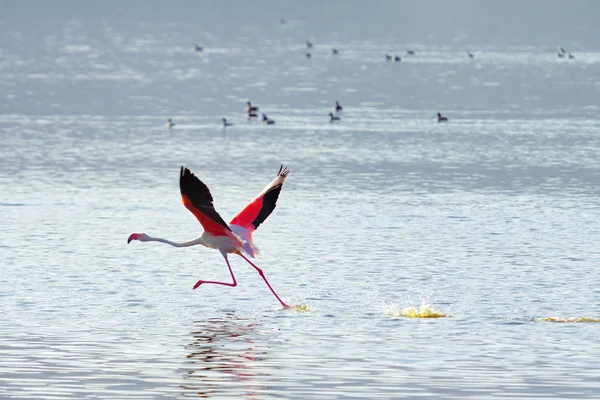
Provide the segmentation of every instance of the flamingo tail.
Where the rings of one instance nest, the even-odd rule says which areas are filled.
[[[252,258],[257,258],[260,252],[257,246],[254,244],[252,234],[254,230],[243,227],[238,225],[233,224],[229,227],[237,237],[241,239],[242,243],[242,251]]]

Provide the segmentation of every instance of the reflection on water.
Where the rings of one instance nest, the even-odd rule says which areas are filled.
[[[262,348],[256,344],[252,337],[256,335],[257,324],[237,317],[233,313],[229,313],[223,318],[211,318],[205,321],[196,321],[194,325],[196,330],[191,333],[193,341],[185,347],[187,352],[183,388],[185,397],[194,397],[207,398],[217,394],[233,396],[237,398],[255,398],[257,391],[265,390],[256,378],[257,372],[257,364],[268,361],[267,348]],[[263,377],[269,375],[262,372]]]

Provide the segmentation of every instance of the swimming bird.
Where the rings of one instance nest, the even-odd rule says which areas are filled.
[[[172,118],[170,118],[168,119],[166,124],[167,128],[171,129],[172,127],[176,125],[172,120]]]
[[[255,112],[259,110],[259,108],[254,106],[252,106],[250,101],[247,101],[247,110],[250,114],[250,112]]]
[[[437,115],[437,121],[440,122],[447,122],[448,120],[448,118],[441,115],[442,114],[438,112]]]
[[[248,111],[248,118],[258,117],[258,116],[257,112],[253,111]]]
[[[335,121],[341,121],[340,117],[336,116],[332,113],[331,112],[329,113],[330,119],[330,123],[333,123]]]
[[[307,53],[306,54],[306,58],[311,58],[311,53],[309,52]]]
[[[394,61],[397,62],[401,61],[401,57],[400,57],[396,55],[395,57],[394,55]]]
[[[306,42],[307,48],[311,49],[309,48],[313,48],[313,44],[309,41]]]
[[[472,59],[474,58],[474,56],[471,52],[467,51],[468,57]]]
[[[275,124],[275,121],[271,119],[270,119],[263,113],[262,115],[263,119],[263,123],[267,125],[271,125]]]
[[[339,51],[338,50],[334,48],[333,50],[332,48],[332,53],[333,55],[337,55]]]
[[[572,53],[569,52],[568,54],[568,58],[570,59],[574,59],[575,58],[573,54],[572,56]]]
[[[203,51],[203,47],[201,47],[196,44],[193,46],[195,47],[195,51],[197,52],[201,52]]]
[[[565,56],[565,54],[560,52],[557,54],[559,58],[564,58]]]
[[[339,103],[337,100],[335,106],[335,111],[337,112],[343,110],[343,108]]]
[[[231,126],[234,124],[229,122],[228,122],[226,118],[222,118],[223,124],[224,127]]]
[[[283,184],[289,172],[288,168],[282,165],[276,178],[253,200],[227,224],[217,212],[213,205],[213,198],[207,186],[192,173],[189,169],[182,166],[180,172],[180,190],[184,206],[197,218],[204,230],[199,238],[189,241],[180,243],[157,237],[152,237],[144,233],[132,233],[128,239],[128,243],[134,240],[143,242],[154,241],[168,244],[175,247],[186,247],[199,245],[218,250],[222,254],[229,269],[233,282],[226,282],[199,280],[193,287],[194,290],[202,284],[215,284],[233,287],[238,286],[228,259],[228,254],[237,254],[249,263],[261,276],[273,294],[284,308],[288,307],[275,292],[264,275],[263,271],[248,259],[244,254],[254,259],[258,254],[258,248],[254,245],[252,236],[254,232],[274,210]]]
[[[415,51],[413,50],[407,50],[407,55],[415,55]]]
[[[392,58],[392,56],[387,53],[385,55],[386,61],[390,61]]]

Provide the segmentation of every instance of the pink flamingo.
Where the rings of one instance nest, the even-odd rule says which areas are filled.
[[[184,206],[198,219],[205,231],[199,238],[187,242],[179,243],[156,237],[152,237],[144,233],[132,233],[127,240],[129,244],[133,239],[143,242],[154,241],[168,244],[175,247],[185,247],[200,245],[219,250],[224,258],[230,272],[233,283],[213,281],[200,280],[193,286],[194,290],[202,284],[215,284],[236,287],[237,283],[228,259],[228,254],[238,254],[250,264],[261,276],[273,294],[284,308],[289,307],[280,298],[273,289],[266,278],[262,270],[249,260],[244,253],[253,258],[259,253],[253,242],[252,234],[266,219],[275,208],[283,184],[289,172],[288,168],[282,165],[277,176],[269,185],[227,224],[214,208],[212,196],[207,186],[194,175],[189,169],[182,166],[180,174],[180,189]]]

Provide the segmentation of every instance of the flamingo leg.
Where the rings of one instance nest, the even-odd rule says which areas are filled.
[[[193,287],[193,290],[200,286],[202,284],[215,284],[228,286],[233,287],[237,286],[237,283],[231,267],[229,263],[228,259],[226,255],[224,255],[225,260],[231,274],[232,280],[233,278],[233,283],[222,282],[214,281],[199,280]]]
[[[280,298],[273,289],[266,278],[262,270],[254,264],[246,257],[243,254],[239,253],[241,257],[245,259],[252,267],[256,269],[259,274],[263,279],[273,294],[277,299],[279,301],[283,308],[288,308],[289,306],[280,299]]]

